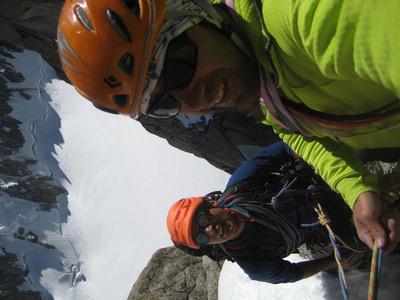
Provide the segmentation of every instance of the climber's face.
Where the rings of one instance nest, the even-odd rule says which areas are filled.
[[[258,103],[259,82],[257,69],[245,53],[240,50],[233,42],[209,25],[199,24],[188,29],[182,43],[189,45],[182,50],[179,44],[171,47],[177,47],[178,59],[187,65],[189,70],[182,67],[180,72],[173,64],[165,65],[164,68],[171,68],[164,73],[187,77],[180,80],[182,84],[171,87],[168,79],[160,79],[152,95],[151,103],[156,103],[167,94],[169,98],[163,98],[169,101],[176,100],[180,108],[179,113],[193,115],[228,109],[241,110],[252,110]],[[179,58],[179,55],[186,55],[186,58]],[[170,55],[175,59],[174,55]]]
[[[193,228],[195,228],[194,236],[196,237],[196,241],[200,244],[220,244],[230,240],[236,239],[240,235],[243,230],[245,223],[244,219],[239,215],[233,211],[227,210],[223,208],[216,207],[212,208],[208,208],[200,210],[194,219],[195,225]]]

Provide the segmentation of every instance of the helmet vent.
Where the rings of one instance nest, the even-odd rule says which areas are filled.
[[[128,30],[127,29],[121,17],[111,9],[107,9],[106,13],[109,20],[116,31],[126,40],[130,43],[132,42],[132,40]]]
[[[120,59],[118,63],[119,68],[125,73],[130,76],[132,75],[134,66],[134,58],[132,54],[130,53],[125,53]]]
[[[82,7],[78,5],[75,10],[75,13],[77,17],[84,27],[90,31],[93,32],[94,30],[93,26],[85,11]]]
[[[126,104],[128,99],[128,95],[124,94],[120,94],[122,95],[115,95],[112,97],[117,106],[122,107],[124,107]]]
[[[140,13],[140,5],[138,0],[123,0],[128,9],[136,16],[139,17]]]
[[[105,83],[112,88],[115,88],[121,85],[121,84],[114,76],[111,76],[104,78]]]

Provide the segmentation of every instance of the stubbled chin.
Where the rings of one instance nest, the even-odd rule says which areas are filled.
[[[237,100],[236,107],[240,110],[252,110],[257,106],[258,108],[260,102],[260,98],[257,96],[248,97],[244,97],[242,94]]]

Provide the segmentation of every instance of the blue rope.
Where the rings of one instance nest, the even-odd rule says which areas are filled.
[[[377,268],[376,274],[375,289],[375,297],[377,300],[379,285],[381,273],[381,268],[383,256],[383,252],[382,249],[379,248],[378,251]]]
[[[338,276],[339,278],[342,295],[344,300],[348,300],[349,298],[348,292],[346,288],[344,283],[345,279],[343,278],[343,274],[341,273],[339,267],[338,270]],[[329,237],[333,247],[334,248],[334,252],[340,261],[341,259],[341,257],[340,252],[336,243],[335,239],[329,231]]]
[[[377,269],[377,273],[378,277],[377,275],[378,280],[380,279],[381,269],[382,261],[383,257],[383,253],[382,249],[379,248],[378,251],[378,260]]]
[[[320,222],[318,221],[319,222],[300,224],[301,227],[309,228],[307,227],[314,227],[320,225]]]

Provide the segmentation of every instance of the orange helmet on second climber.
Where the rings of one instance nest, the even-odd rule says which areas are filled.
[[[193,197],[191,198],[185,198],[178,201],[171,207],[168,213],[167,220],[167,227],[171,237],[171,239],[174,243],[183,245],[188,247],[197,249],[199,246],[195,239],[193,229],[193,222],[195,218],[197,212],[200,207],[205,204],[205,197]]]
[[[165,15],[165,1],[143,0],[66,0],[59,19],[57,39],[59,54],[64,71],[71,82],[81,95],[93,102],[95,106],[106,111],[125,114],[135,118],[139,115],[143,98],[147,74],[154,46]]]

